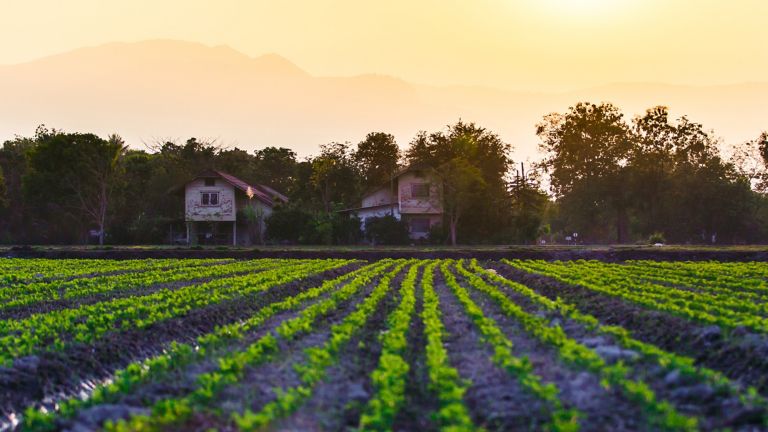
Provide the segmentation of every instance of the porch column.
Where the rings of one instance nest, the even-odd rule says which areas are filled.
[[[233,221],[232,223],[233,231],[232,229],[233,237],[233,246],[237,246],[237,241],[236,234],[237,236],[236,225],[236,221]]]

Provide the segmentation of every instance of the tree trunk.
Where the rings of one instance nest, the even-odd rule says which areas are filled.
[[[450,225],[450,230],[451,242],[452,246],[456,246],[457,245],[456,238],[457,225],[457,221],[453,220],[451,220]]]

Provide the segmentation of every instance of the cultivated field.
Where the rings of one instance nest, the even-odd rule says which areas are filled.
[[[246,261],[223,259],[84,260],[0,259],[0,430],[352,430],[711,430],[768,431],[768,263],[626,261],[617,265],[596,261],[478,260],[428,260],[262,259]]]

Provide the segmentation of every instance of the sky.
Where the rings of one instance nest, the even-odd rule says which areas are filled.
[[[251,56],[277,52],[315,76],[349,76],[364,73],[386,74],[419,84],[484,86],[519,91],[562,91],[620,82],[647,82],[693,85],[711,85],[768,81],[768,37],[765,31],[768,0],[400,0],[378,1],[344,0],[269,1],[247,0],[137,0],[125,1],[103,0],[0,0],[3,19],[0,31],[0,64],[16,64],[86,46],[153,39],[172,39],[228,46]]]

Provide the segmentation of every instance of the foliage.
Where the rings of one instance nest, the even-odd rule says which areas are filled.
[[[400,245],[410,243],[408,228],[407,224],[403,221],[396,218],[390,215],[386,215],[381,217],[370,217],[365,220],[365,235],[367,239],[375,244],[386,245]]]
[[[356,150],[352,154],[352,158],[357,166],[361,176],[361,179],[364,190],[371,188],[380,186],[387,183],[398,168],[398,164],[401,157],[400,150],[393,135],[382,132],[372,132],[367,135],[364,140],[358,143]]]

